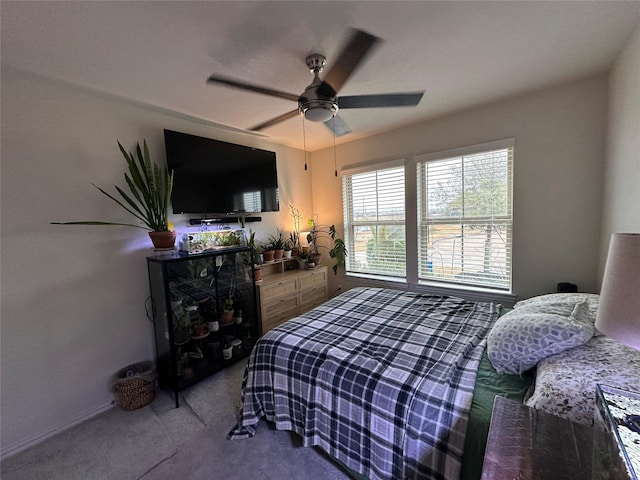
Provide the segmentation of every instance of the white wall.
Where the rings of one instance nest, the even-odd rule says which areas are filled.
[[[520,298],[555,291],[558,282],[577,283],[581,291],[598,291],[597,281],[602,193],[602,175],[605,150],[607,96],[607,79],[603,75],[465,111],[425,123],[338,146],[337,153],[338,166],[392,157],[404,154],[434,152],[512,137],[516,139],[514,166],[514,236],[513,279],[514,293]],[[323,223],[342,224],[341,182],[333,176],[333,149],[313,153],[313,204]],[[331,276],[333,285],[354,283]],[[428,93],[422,101],[429,102]]]
[[[311,173],[305,173],[303,152],[266,143],[263,138],[214,128],[32,78],[2,71],[2,239],[1,434],[2,456],[14,452],[109,406],[113,397],[108,388],[109,377],[127,364],[155,358],[151,324],[145,315],[145,300],[149,293],[145,256],[151,255],[149,238],[143,230],[120,227],[53,226],[50,221],[92,220],[131,221],[127,214],[91,186],[91,181],[110,190],[113,184],[124,186],[125,163],[118,149],[116,139],[129,149],[146,137],[153,159],[165,162],[163,128],[167,128],[276,151],[280,184],[281,212],[263,215],[264,222],[247,224],[263,239],[278,226],[291,230],[288,202],[293,202],[307,215],[311,214]],[[187,217],[174,217],[177,230],[185,230]]]
[[[616,232],[623,233],[640,233],[640,24],[635,30],[615,64],[610,75],[609,90],[608,133],[604,181],[603,224],[600,263],[600,276],[603,272],[611,234]]]

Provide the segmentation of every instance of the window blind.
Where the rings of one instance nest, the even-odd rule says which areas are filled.
[[[511,290],[512,264],[512,189],[513,147],[494,150],[474,152],[446,158],[417,157],[418,221],[418,281],[440,281],[456,284],[479,286],[502,290]]]
[[[388,168],[378,168],[374,170],[347,174],[343,176],[343,195],[345,234],[345,242],[349,253],[346,263],[346,272],[401,277],[406,277],[405,203],[405,181],[404,166]]]

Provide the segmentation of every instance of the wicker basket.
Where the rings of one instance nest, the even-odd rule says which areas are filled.
[[[124,410],[130,411],[141,408],[151,403],[155,397],[155,388],[156,374],[155,363],[148,361],[130,365],[118,371],[114,376],[112,381],[112,385],[115,395],[117,404]]]

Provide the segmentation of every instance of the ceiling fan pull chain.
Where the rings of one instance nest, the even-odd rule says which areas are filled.
[[[305,117],[301,115],[303,126],[303,138],[304,158],[305,162],[304,167],[305,171],[307,171],[307,160],[306,141],[305,122]]]
[[[335,177],[338,177],[337,172],[336,150],[336,145],[335,120],[335,115],[332,119],[333,140],[333,144],[334,162],[334,173]]]

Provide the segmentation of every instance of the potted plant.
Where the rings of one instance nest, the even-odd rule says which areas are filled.
[[[287,259],[292,257],[292,245],[290,240],[285,240],[284,245],[284,253],[283,258]]]
[[[299,238],[299,232],[294,231],[290,232],[288,243],[289,242],[290,243],[292,252],[291,256],[293,257],[297,257],[298,256],[300,251]]]
[[[220,321],[221,325],[228,325],[234,322],[233,318],[234,308],[234,302],[231,293],[225,300],[222,309],[222,313],[220,317]]]
[[[274,261],[275,255],[275,250],[268,244],[263,247],[262,253],[263,257],[265,263],[272,262]]]
[[[298,268],[301,269],[305,269],[307,268],[307,264],[309,260],[309,253],[304,251],[301,251],[298,256]]]
[[[262,278],[262,270],[260,258],[261,255],[255,239],[255,232],[250,228],[250,233],[247,239],[246,243],[250,250],[249,254],[245,256],[245,263],[249,265],[253,263],[254,273],[254,277],[255,281],[260,281]],[[250,278],[250,270],[246,273]]]
[[[155,248],[171,248],[175,245],[176,232],[170,228],[168,220],[168,213],[173,183],[173,172],[169,172],[166,166],[162,167],[155,163],[151,162],[148,147],[145,139],[142,150],[138,142],[136,146],[136,158],[132,153],[128,153],[118,140],[118,146],[128,165],[128,171],[124,174],[130,193],[126,192],[116,185],[115,188],[121,198],[116,197],[105,190],[92,183],[98,190],[139,220],[143,224],[123,223],[99,221],[52,222],[52,224],[65,225],[113,225],[128,226],[147,230]]]
[[[274,252],[274,259],[278,260],[283,258],[285,248],[285,242],[282,230],[277,229],[277,230],[275,235],[269,235],[269,240],[268,244]]]
[[[332,268],[335,275],[339,268],[344,268],[347,254],[347,250],[343,240],[337,237],[337,233],[334,225],[324,225],[318,224],[315,220],[310,219],[308,224],[312,227],[310,233],[306,236],[310,246],[310,254],[311,260],[316,266],[321,264],[321,255],[318,249],[323,248],[328,249],[329,256],[337,261]],[[330,249],[320,244],[321,238],[329,238],[332,242],[332,246]]]

